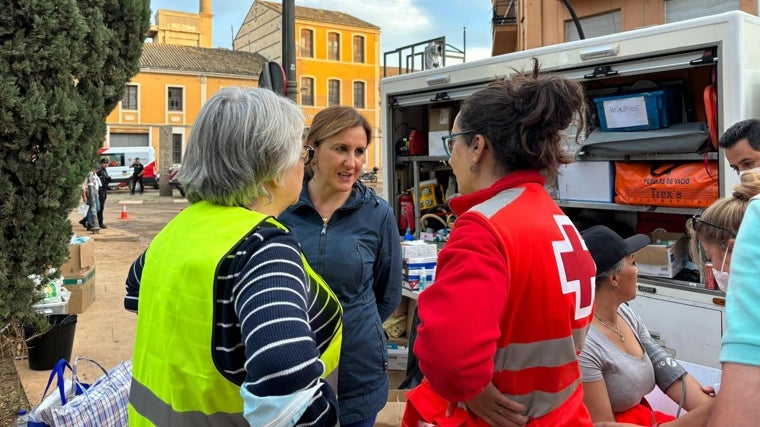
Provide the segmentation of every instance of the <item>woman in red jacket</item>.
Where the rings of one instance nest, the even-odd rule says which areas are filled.
[[[532,74],[516,74],[507,80],[495,82],[464,100],[453,125],[452,133],[442,139],[461,195],[449,201],[458,218],[446,245],[439,255],[435,283],[419,296],[420,324],[414,350],[425,378],[422,384],[409,393],[405,423],[416,426],[415,421],[446,423],[446,408],[464,421],[461,425],[521,425],[530,421],[531,426],[591,426],[591,420],[584,403],[578,359],[591,318],[594,294],[595,265],[574,225],[545,190],[545,177],[556,176],[559,166],[572,160],[562,150],[562,132],[584,113],[584,93],[580,84],[560,77],[540,74],[535,59]]]

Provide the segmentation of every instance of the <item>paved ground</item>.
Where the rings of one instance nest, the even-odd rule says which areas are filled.
[[[175,191],[173,197],[159,197],[159,190],[147,189],[144,195],[131,195],[125,190],[110,191],[103,216],[108,229],[102,229],[99,234],[92,234],[84,230],[78,222],[81,217],[74,211],[70,216],[75,234],[93,236],[95,243],[96,269],[96,299],[86,311],[78,315],[72,357],[83,356],[96,360],[108,369],[132,357],[136,316],[123,309],[124,284],[128,268],[137,256],[145,250],[153,237],[180,211],[187,206],[187,201]],[[31,371],[26,360],[16,360],[15,365],[30,404],[35,406],[40,402],[50,371]],[[102,374],[94,369],[88,368],[83,371],[84,382],[92,382]],[[392,371],[392,387],[402,380],[402,371]],[[122,219],[122,206],[126,206],[126,219]]]
[[[159,197],[159,190],[147,189],[144,195],[131,195],[125,190],[110,191],[103,217],[108,228],[94,235],[84,230],[77,222],[81,217],[74,211],[71,216],[74,232],[78,235],[87,235],[94,238],[96,261],[96,299],[86,311],[78,315],[72,357],[85,356],[94,359],[109,369],[122,361],[131,358],[132,354],[136,315],[123,310],[124,284],[127,270],[136,257],[146,249],[150,241],[166,223],[188,204],[175,190],[173,197]],[[27,360],[17,360],[15,365],[31,406],[39,403],[50,372],[30,370]],[[85,380],[89,382],[101,376],[95,369],[86,369],[84,373]],[[126,206],[127,219],[121,219],[121,206]]]

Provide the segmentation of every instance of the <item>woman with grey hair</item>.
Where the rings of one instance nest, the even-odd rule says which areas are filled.
[[[342,333],[340,302],[317,274],[313,273],[290,232],[274,218],[298,199],[306,163],[312,159],[313,151],[302,146],[303,114],[295,104],[264,89],[227,88],[214,95],[202,108],[192,128],[180,177],[190,204],[161,231],[131,267],[127,281],[126,309],[138,312],[129,407],[129,425],[301,425],[328,426],[337,425],[337,404],[334,387]]]

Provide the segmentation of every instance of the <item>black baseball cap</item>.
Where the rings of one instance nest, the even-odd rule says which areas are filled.
[[[581,232],[582,236],[591,255],[595,262],[597,270],[597,275],[606,272],[625,257],[643,248],[650,243],[650,239],[647,235],[641,234],[637,234],[626,239],[622,238],[614,231],[603,225],[595,225]]]

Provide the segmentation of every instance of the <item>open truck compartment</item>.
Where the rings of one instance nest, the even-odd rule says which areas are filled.
[[[595,224],[606,224],[622,234],[661,232],[683,234],[686,220],[710,205],[716,198],[728,195],[738,179],[716,142],[728,127],[743,119],[760,117],[760,18],[740,12],[728,13],[513,53],[477,61],[382,79],[381,87],[383,112],[384,163],[383,192],[393,206],[400,224],[412,224],[413,235],[441,225],[423,220],[456,192],[456,182],[447,163],[441,137],[450,131],[462,100],[497,78],[530,68],[532,58],[538,59],[542,72],[555,74],[581,82],[587,92],[586,128],[567,130],[566,149],[576,162],[565,167],[557,181],[547,182],[547,189],[580,230]],[[662,259],[662,264],[676,262],[661,274],[640,274],[637,298],[631,302],[656,337],[681,360],[717,368],[722,334],[725,328],[725,293],[707,288],[699,271],[689,269],[688,253],[678,260]],[[624,181],[622,175],[640,173],[640,180]],[[578,129],[582,140],[573,138]],[[413,205],[409,211],[409,194]]]

